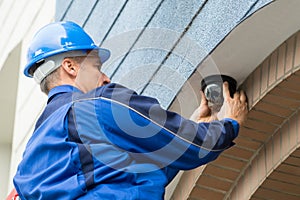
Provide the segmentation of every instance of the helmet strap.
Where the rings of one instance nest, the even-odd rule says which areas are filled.
[[[43,79],[58,67],[55,67],[55,62],[53,60],[49,60],[45,62],[42,65],[36,69],[33,75],[35,81],[39,84],[40,84]]]

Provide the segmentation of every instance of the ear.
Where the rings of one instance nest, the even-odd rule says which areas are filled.
[[[64,61],[63,59],[61,66],[62,64],[62,69],[69,75],[73,77],[76,77],[78,72],[79,67],[78,63],[77,63],[72,59],[68,58],[64,58]]]

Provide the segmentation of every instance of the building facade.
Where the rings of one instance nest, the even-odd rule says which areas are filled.
[[[31,81],[22,76],[23,67],[26,62],[26,50],[29,42],[36,31],[41,27],[55,19],[55,1],[49,0],[43,0],[39,1],[31,0],[0,0],[0,22],[1,26],[0,33],[1,38],[0,43],[0,90],[1,94],[0,99],[0,154],[1,161],[0,168],[0,199],[5,199],[5,197],[12,187],[12,178],[16,170],[17,165],[21,158],[25,146],[28,139],[32,133],[32,129],[35,121],[44,104],[46,97],[38,92],[39,87]]]
[[[112,80],[135,90],[140,94],[147,95],[157,98],[163,107],[177,112],[188,118],[199,103],[200,80],[210,74],[224,74],[234,77],[242,89],[247,93],[250,111],[246,123],[240,130],[240,135],[236,140],[236,145],[222,154],[216,161],[191,171],[181,172],[167,188],[166,199],[190,199],[194,200],[207,199],[300,199],[300,140],[298,126],[299,122],[300,78],[300,25],[298,9],[300,5],[299,0],[257,0],[193,0],[189,1],[175,0],[57,0],[55,7],[53,1],[40,1],[38,6],[31,0],[32,6],[24,1],[13,2],[2,0],[0,4],[1,10],[5,8],[7,14],[0,18],[8,29],[1,29],[1,34],[7,38],[1,46],[2,51],[0,63],[1,90],[2,94],[10,94],[1,97],[1,113],[10,113],[1,116],[1,136],[1,154],[8,164],[1,166],[0,173],[6,176],[9,191],[12,187],[11,181],[27,141],[30,136],[36,120],[45,105],[45,98],[33,80],[28,80],[22,76],[22,67],[26,61],[25,56],[26,45],[36,30],[51,21],[74,21],[82,26],[100,46],[110,49],[112,53],[111,59],[103,66],[103,70]],[[19,9],[14,24],[10,19],[9,8]],[[25,8],[36,10],[24,12]],[[11,85],[8,91],[6,85]]]

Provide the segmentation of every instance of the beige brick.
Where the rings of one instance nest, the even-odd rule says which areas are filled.
[[[299,122],[298,119],[298,114],[293,115],[290,119],[289,122],[290,131],[289,129],[290,144],[291,148],[295,147],[297,144],[297,132],[299,132],[299,131],[297,127]]]
[[[249,181],[250,180],[252,175],[251,176],[251,172],[250,174],[248,169],[247,169],[244,174],[243,180],[243,184],[245,185],[244,191],[245,189],[245,196],[243,197],[249,196],[252,191],[253,191],[255,186],[252,186]]]
[[[282,146],[281,151],[283,157],[285,157],[289,152],[291,147],[290,144],[289,123],[285,123],[282,127],[281,132],[281,142]]]
[[[300,115],[298,112],[297,114],[298,118],[297,122],[298,121],[297,125],[296,134],[297,140],[297,144],[299,144],[300,142],[300,128],[299,124],[300,120]]]
[[[182,187],[182,185],[179,181],[179,184],[177,185],[175,190],[172,196],[172,199],[175,200],[181,200],[185,198],[185,197],[182,192],[183,185]]]
[[[270,60],[269,74],[268,83],[268,87],[269,87],[275,84],[276,80],[276,76],[277,62],[277,55],[278,53],[276,49],[271,55]]]
[[[233,190],[229,199],[232,200],[239,200],[237,190]]]
[[[273,163],[276,167],[281,161],[281,137],[280,130],[276,132],[273,137]]]
[[[254,103],[259,99],[261,91],[260,92],[261,88],[261,66],[260,66],[258,67],[257,67],[255,71],[253,73],[253,101]]]
[[[259,184],[258,173],[259,175],[258,170],[258,166],[257,159],[254,159],[251,164],[250,172],[251,176],[250,177],[249,184],[250,184],[252,188],[254,188]]]
[[[248,100],[248,104],[250,108],[253,106],[253,76],[250,75],[245,82],[246,90],[246,92]]]
[[[253,193],[254,190],[255,192],[257,185],[257,180],[254,180],[253,178],[253,174],[252,169],[253,171],[253,166],[250,165],[245,172],[247,180],[246,178],[247,181],[248,179],[248,183],[247,183],[249,186],[251,192]]]
[[[184,199],[182,198],[188,196],[190,192],[194,186],[196,182],[196,180],[198,176],[199,171],[201,171],[200,168],[195,168],[197,169],[186,171],[185,171],[181,177],[180,181],[176,188],[176,194],[174,192],[174,198],[175,196],[176,195],[176,199]]]
[[[285,70],[285,74],[291,73],[291,72],[293,65],[294,59],[295,43],[296,39],[295,41],[295,35],[293,36],[287,40],[287,46],[286,61]]]
[[[268,81],[269,67],[270,59],[269,57],[265,59],[262,64],[261,79],[261,94],[265,94],[263,93],[267,92],[268,85]]]
[[[284,43],[279,47],[278,52],[278,56],[277,73],[277,79],[283,78],[284,74],[285,67],[286,53],[286,43]]]
[[[244,176],[239,180],[238,185],[238,187],[237,187],[239,191],[239,196],[242,197],[246,197],[249,193],[250,189],[248,183],[247,185],[247,181],[244,177]]]
[[[298,33],[296,37],[296,46],[294,58],[294,68],[298,68],[300,64],[300,34]]]
[[[257,155],[258,165],[258,176],[259,182],[262,182],[265,178],[267,174],[266,167],[266,158],[265,151],[261,150],[263,151],[260,151],[258,157]]]
[[[269,140],[265,147],[266,154],[265,159],[266,157],[266,167],[267,173],[269,173],[273,171],[273,140]]]

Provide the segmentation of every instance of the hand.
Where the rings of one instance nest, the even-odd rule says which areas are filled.
[[[223,93],[224,101],[222,110],[223,108],[224,110],[224,118],[230,118],[237,121],[241,126],[244,122],[246,118],[248,112],[247,103],[247,99],[245,94],[244,91],[237,92],[235,93],[233,98],[231,98],[230,93],[228,88],[228,84],[226,81],[223,85]]]
[[[212,113],[212,112],[208,105],[208,102],[203,92],[201,90],[201,102],[199,107],[195,110],[190,119],[198,123],[201,122],[210,122],[214,120],[217,120],[217,113]]]

